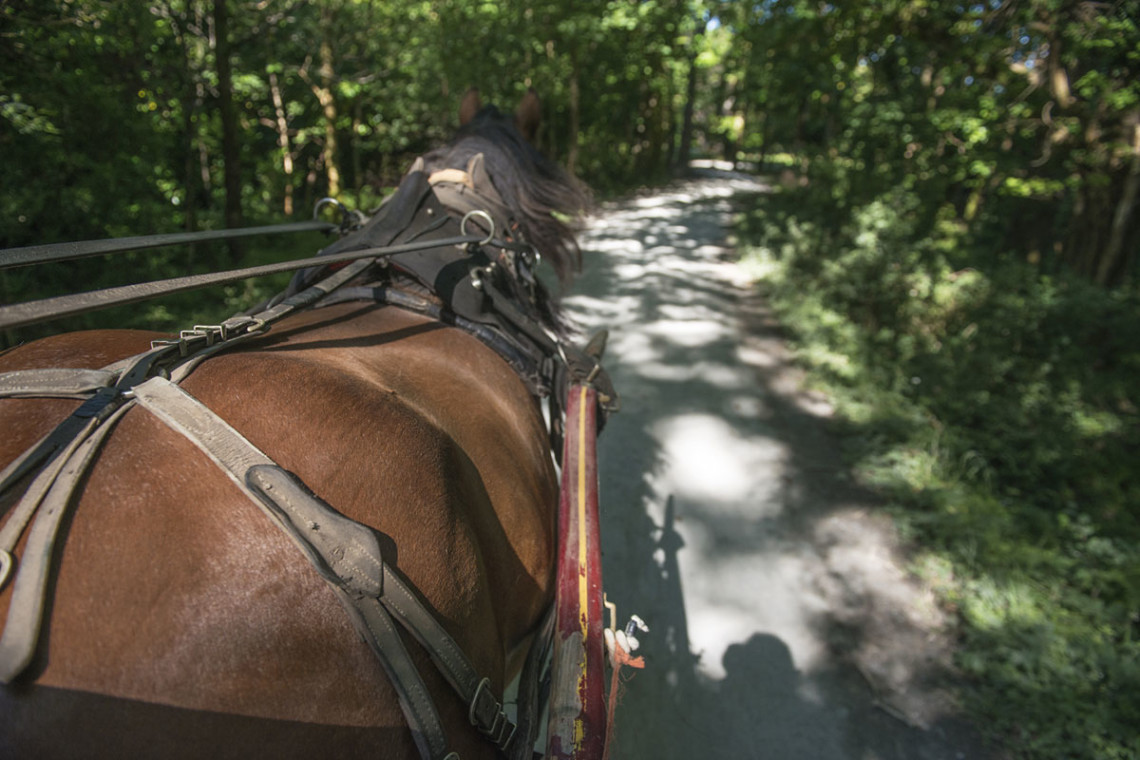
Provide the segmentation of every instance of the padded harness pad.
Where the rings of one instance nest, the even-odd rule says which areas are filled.
[[[321,576],[327,581],[356,596],[380,597],[383,589],[383,563],[379,542],[370,528],[346,517],[316,497],[299,479],[277,465],[255,465],[246,472],[246,483],[268,509],[278,517],[280,527],[291,535]]]

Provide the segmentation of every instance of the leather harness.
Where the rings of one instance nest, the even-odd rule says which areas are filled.
[[[151,350],[100,369],[43,369],[0,373],[0,397],[78,398],[85,401],[50,433],[0,472],[0,495],[32,472],[37,472],[0,531],[0,587],[17,568],[8,616],[0,641],[0,683],[9,683],[27,668],[35,654],[46,605],[48,575],[61,521],[101,443],[131,406],[141,406],[198,446],[306,556],[318,574],[333,588],[359,634],[372,649],[392,681],[421,757],[433,760],[459,758],[449,747],[438,713],[397,631],[397,623],[425,648],[444,678],[469,707],[469,719],[506,758],[531,758],[537,725],[536,683],[549,650],[552,615],[547,618],[528,655],[520,683],[518,727],[505,715],[500,698],[418,597],[411,584],[383,558],[376,531],[337,512],[178,384],[206,358],[265,334],[275,322],[302,309],[361,298],[419,312],[469,332],[508,362],[535,396],[551,398],[551,445],[557,457],[561,435],[560,401],[570,380],[591,382],[599,391],[601,420],[619,404],[608,378],[594,357],[563,342],[541,325],[534,274],[536,255],[525,243],[496,241],[500,255],[492,260],[483,246],[473,244],[462,250],[450,245],[315,268],[299,273],[286,291],[251,313],[239,314],[218,325],[194,327],[173,340],[154,341]],[[427,177],[419,161],[400,187],[364,226],[321,251],[326,256],[454,236],[455,212],[469,219],[510,220],[477,155],[466,170],[446,170]],[[17,566],[12,552],[30,522],[28,539]]]

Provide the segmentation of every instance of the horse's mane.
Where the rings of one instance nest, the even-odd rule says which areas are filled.
[[[555,164],[540,154],[516,129],[511,119],[491,105],[481,109],[470,122],[462,126],[450,143],[423,156],[426,171],[430,172],[447,168],[463,168],[472,157],[482,152],[487,171],[496,190],[519,225],[523,236],[553,267],[564,289],[580,268],[581,255],[572,229],[559,218],[576,218],[587,209],[590,199],[584,185],[570,177]]]
[[[478,175],[485,182],[490,180],[495,195],[493,213],[507,216],[499,222],[511,224],[510,235],[533,247],[554,270],[563,292],[580,268],[581,253],[568,222],[581,216],[590,204],[590,195],[585,185],[569,176],[554,163],[543,156],[524,138],[511,119],[491,105],[480,110],[462,126],[450,142],[420,157],[411,169],[431,175],[445,169],[468,169],[473,158],[482,155],[482,168]],[[543,281],[538,279],[530,296],[538,312],[530,314],[561,338],[570,338],[575,331],[571,322],[562,312]],[[321,252],[326,254],[378,244],[367,234],[367,229],[387,221],[378,213],[360,232],[341,239]],[[322,269],[311,268],[296,274],[287,289],[262,307],[297,293],[313,282]]]

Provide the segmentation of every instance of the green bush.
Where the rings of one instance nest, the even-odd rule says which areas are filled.
[[[924,563],[947,570],[936,587],[961,620],[960,666],[970,685],[966,697],[984,727],[1015,756],[1113,758],[1140,755],[1140,639],[1140,484],[1135,465],[1139,450],[1140,298],[1128,290],[1107,291],[1071,276],[1049,276],[1010,255],[992,255],[991,219],[967,226],[949,206],[931,209],[912,188],[897,187],[843,209],[836,205],[832,187],[813,180],[812,186],[763,198],[740,220],[746,262],[757,272],[815,380],[834,397],[858,477],[879,490]],[[843,179],[843,169],[813,169],[815,178]]]

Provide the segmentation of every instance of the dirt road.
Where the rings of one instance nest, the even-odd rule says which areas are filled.
[[[734,196],[765,191],[763,184],[748,176],[710,170],[664,190],[602,207],[582,238],[586,270],[565,303],[588,331],[607,326],[611,333],[607,361],[624,406],[604,432],[599,445],[605,587],[623,622],[636,612],[652,627],[641,639],[648,666],[625,685],[618,712],[616,758],[733,757],[836,760],[975,758],[986,756],[942,687],[949,649],[944,622],[929,593],[906,576],[889,524],[873,511],[874,500],[852,484],[826,423],[831,411],[824,400],[803,392],[774,321],[735,261],[727,236]]]

